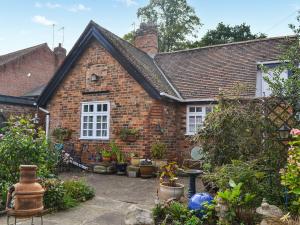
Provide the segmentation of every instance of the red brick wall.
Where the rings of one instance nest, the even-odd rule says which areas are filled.
[[[178,110],[182,109],[178,104],[155,100],[148,95],[148,94],[107,51],[96,42],[92,42],[74,66],[60,86],[46,107],[50,112],[50,132],[56,127],[60,126],[73,130],[71,142],[75,142],[75,147],[78,152],[82,149],[83,144],[88,144],[88,148],[90,152],[95,152],[96,148],[107,147],[109,141],[91,140],[80,140],[80,130],[81,102],[96,101],[110,101],[110,140],[115,140],[124,152],[137,152],[144,156],[149,156],[151,145],[157,140],[167,143],[168,149],[168,158],[178,158],[182,156],[182,151],[186,150],[184,143],[184,136],[178,137],[178,130],[183,123],[177,121],[183,119],[178,114]],[[129,143],[121,140],[119,134],[120,129],[127,125],[130,128],[135,128],[140,129],[140,135],[136,142]],[[100,76],[100,80],[96,83],[91,82],[90,75],[94,73]],[[94,92],[97,91],[110,91],[106,93],[83,94],[89,92]],[[88,155],[86,153],[82,158],[86,163]]]
[[[6,117],[4,118],[9,118],[10,115],[25,115],[29,114],[34,115],[34,114],[36,111],[37,110],[33,107],[26,106],[14,105],[0,103],[0,113],[4,115]]]
[[[4,65],[0,67],[0,94],[8,95],[13,96],[21,96],[35,88],[40,86],[48,82],[53,75],[55,68],[55,58],[53,52],[45,45],[22,57],[18,59]],[[32,73],[30,77],[27,76],[28,73]]]

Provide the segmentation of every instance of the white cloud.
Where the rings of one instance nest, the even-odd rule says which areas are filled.
[[[40,3],[41,2],[36,2],[35,5],[35,7],[40,8],[41,8],[45,7],[51,9],[60,8],[63,6],[57,3],[54,3],[48,2],[44,4]]]
[[[50,26],[51,25],[56,24],[56,22],[51,20],[49,20],[45,17],[43,16],[38,15],[34,16],[32,20],[36,23],[39,24],[46,26]]]
[[[139,4],[135,1],[137,0],[118,0],[118,1],[123,3],[127,5],[125,6],[129,6],[127,7],[137,5]]]
[[[44,5],[48,8],[53,9],[57,8],[61,8],[61,5],[57,3],[52,3],[48,2]]]
[[[72,12],[86,11],[90,11],[91,9],[91,8],[84,6],[86,5],[81,4],[77,4],[72,6],[68,9],[68,10]]]

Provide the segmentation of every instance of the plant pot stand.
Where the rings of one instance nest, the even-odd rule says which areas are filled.
[[[94,173],[105,174],[112,174],[116,172],[116,169],[115,164],[111,163],[103,162],[98,164],[93,167],[93,171]]]
[[[196,192],[196,177],[204,172],[200,170],[191,169],[189,170],[184,171],[185,173],[189,175],[189,183],[188,198],[190,199]]]
[[[128,177],[132,177],[135,178],[139,176],[140,171],[140,167],[131,165],[127,166],[127,173]]]

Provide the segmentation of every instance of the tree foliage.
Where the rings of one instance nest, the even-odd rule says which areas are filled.
[[[260,38],[265,38],[266,36],[267,35],[261,33],[255,34],[254,35],[251,31],[250,25],[245,25],[247,24],[243,23],[240,25],[236,25],[234,26],[226,25],[222,22],[218,24],[216,28],[212,30],[208,30],[206,34],[204,35],[200,41],[192,42],[188,44],[189,49],[190,48],[195,47],[200,47],[213,45],[220,44],[230,43],[234,42],[250,40]]]
[[[280,58],[281,63],[278,66],[271,70],[267,68],[262,66],[262,68],[265,72],[270,73],[272,72],[273,76],[268,76],[268,75],[264,77],[265,81],[267,82],[272,93],[272,95],[282,98],[287,99],[291,105],[295,106],[299,104],[300,94],[300,68],[299,66],[300,60],[300,11],[297,19],[298,25],[288,25],[293,30],[295,34],[295,38],[287,38],[287,45],[281,46],[284,52],[284,53]],[[290,71],[292,75],[287,78],[289,79],[283,79],[281,76],[282,72]]]
[[[132,44],[134,43],[134,37],[135,33],[136,32],[132,31],[128,33],[123,36],[123,39],[127,41]]]
[[[159,32],[159,50],[162,52],[166,52],[185,48],[187,41],[189,37],[196,37],[195,32],[200,25],[200,20],[196,14],[194,9],[188,5],[187,0],[150,0],[149,4],[144,7],[138,9],[137,16],[144,21],[147,22],[157,23]]]

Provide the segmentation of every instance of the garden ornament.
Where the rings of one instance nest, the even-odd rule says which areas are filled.
[[[280,225],[284,224],[280,221],[280,218],[284,215],[282,211],[278,207],[273,205],[269,205],[266,200],[267,199],[263,199],[261,206],[258,208],[256,210],[257,213],[263,216],[263,219],[260,225]]]

